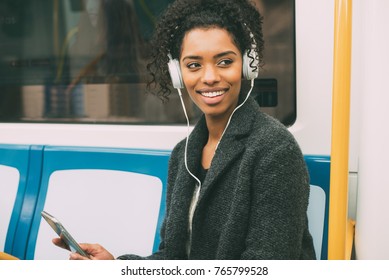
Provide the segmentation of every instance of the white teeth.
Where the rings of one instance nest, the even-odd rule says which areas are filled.
[[[213,92],[202,92],[201,95],[207,97],[214,97],[222,95],[225,92],[223,91],[217,91]]]

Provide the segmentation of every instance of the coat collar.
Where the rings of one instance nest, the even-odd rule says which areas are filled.
[[[259,109],[258,105],[254,99],[249,98],[245,104],[235,112],[231,120],[230,124],[221,140],[212,162],[205,181],[202,185],[200,200],[214,184],[218,177],[222,175],[227,167],[235,162],[235,159],[246,149],[246,140],[252,129],[253,123]],[[208,138],[208,130],[206,124],[205,118],[203,115],[188,138],[188,153],[187,157],[189,170],[193,170],[197,175],[197,171],[201,164],[202,150]]]

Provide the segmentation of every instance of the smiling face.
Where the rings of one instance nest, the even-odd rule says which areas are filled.
[[[215,27],[213,28],[197,28],[190,31],[185,35],[183,41],[180,61],[180,65],[185,86],[192,100],[206,116],[208,118],[220,118],[226,121],[237,105],[241,86],[242,72],[242,54],[234,42],[231,36],[225,29]]]

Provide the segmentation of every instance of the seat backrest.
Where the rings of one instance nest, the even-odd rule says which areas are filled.
[[[0,189],[0,242],[0,250],[4,250],[6,241],[7,234],[10,224],[12,214],[14,210],[15,203],[18,191],[18,188],[20,180],[20,174],[18,169],[14,167],[9,166],[0,164],[0,176],[1,180]],[[8,195],[1,195],[6,194]]]
[[[59,259],[68,257],[67,252],[59,249],[51,244],[51,239],[55,234],[46,224],[41,222],[40,212],[44,209],[61,220],[79,242],[96,242],[108,244],[116,255],[130,251],[144,256],[157,249],[159,242],[159,233],[165,209],[166,181],[168,161],[171,151],[165,151],[95,148],[88,148],[10,145],[0,144],[0,194],[6,192],[6,196],[0,195],[0,250],[22,259]],[[305,159],[309,170],[311,189],[308,210],[309,228],[314,240],[314,245],[318,259],[327,259],[329,186],[330,158],[325,156],[312,156],[306,155]],[[129,244],[116,244],[118,240],[134,240]],[[23,211],[23,221],[19,218]],[[105,239],[108,235],[110,240]]]
[[[30,147],[21,145],[7,145],[1,144],[0,147],[0,250],[10,254],[14,254],[14,239],[19,221],[27,183],[27,178],[28,172]]]
[[[148,255],[155,251],[160,242],[159,235],[165,209],[165,200],[168,160],[170,156],[170,152],[147,150],[96,148],[53,147],[47,146],[44,151],[44,156],[41,187],[28,244],[26,259],[68,259],[69,252],[58,248],[51,243],[51,239],[55,237],[55,233],[41,217],[40,212],[45,210],[60,220],[78,242],[100,243],[116,256],[130,252],[140,255]]]
[[[309,229],[313,239],[317,259],[327,259],[328,237],[328,212],[329,200],[330,160],[328,156],[316,156],[306,155],[305,158],[309,172],[310,180],[310,194],[307,215],[308,215]]]

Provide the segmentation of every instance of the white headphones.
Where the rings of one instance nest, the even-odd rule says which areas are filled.
[[[179,89],[184,88],[184,82],[183,84],[182,74],[180,68],[179,62],[177,59],[173,59],[170,53],[168,53],[169,60],[168,64],[168,68],[169,72],[172,82],[174,88]]]
[[[252,80],[258,77],[258,62],[255,49],[253,48],[245,52],[243,56],[243,62],[242,69],[243,77],[248,80]],[[168,66],[169,73],[172,81],[173,87],[177,89],[184,88],[184,85],[180,68],[179,62],[177,59],[173,59],[170,53],[168,55],[169,59]],[[252,63],[249,62],[252,60],[254,61]],[[252,68],[250,65],[251,63],[253,66]],[[251,33],[250,36],[254,36]]]

